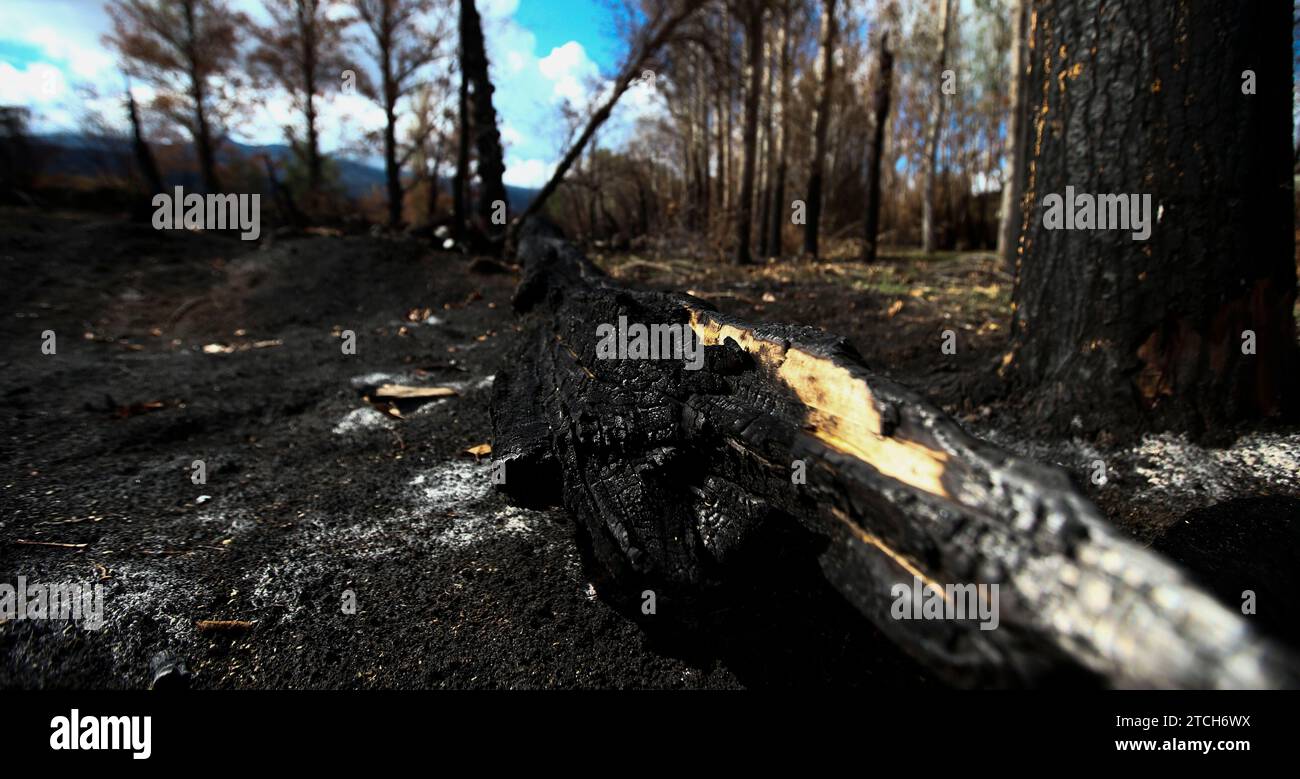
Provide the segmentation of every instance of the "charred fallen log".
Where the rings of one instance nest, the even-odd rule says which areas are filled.
[[[1115,687],[1270,687],[1295,685],[1294,662],[1164,560],[1120,536],[1060,471],[1009,454],[972,437],[916,394],[871,372],[843,339],[813,329],[777,324],[752,325],[727,316],[695,297],[621,288],[546,226],[531,225],[518,244],[523,277],[514,301],[526,324],[509,369],[498,375],[493,396],[494,455],[505,464],[503,491],[526,504],[562,502],[583,528],[595,560],[625,600],[654,589],[662,612],[666,599],[689,599],[725,580],[729,563],[771,523],[797,524],[826,539],[819,562],[828,581],[893,640],[954,683],[965,685],[1025,685],[1077,671]],[[702,344],[703,362],[695,371],[689,359],[618,359],[605,341],[622,317],[624,322],[678,327]]]

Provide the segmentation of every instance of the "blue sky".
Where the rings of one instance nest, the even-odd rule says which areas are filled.
[[[497,92],[495,96],[507,158],[507,183],[537,187],[551,174],[566,135],[559,113],[564,100],[583,107],[609,88],[602,75],[615,71],[622,50],[606,0],[479,0]],[[0,104],[26,105],[36,114],[36,130],[78,129],[86,112],[96,112],[112,123],[124,123],[120,108],[121,80],[115,55],[99,39],[110,27],[103,0],[0,0]],[[327,152],[354,142],[361,132],[382,126],[382,112],[359,95],[331,97],[323,114],[322,143]],[[266,106],[231,130],[237,140],[253,143],[281,143],[284,123],[298,121],[284,96],[271,96]],[[615,141],[636,117],[662,110],[650,87],[636,87],[623,101],[606,136]],[[227,0],[256,20],[264,17],[260,0]],[[86,101],[81,87],[95,87],[103,97]],[[134,88],[140,101],[147,101],[153,94],[143,85]]]
[[[520,0],[514,16],[517,22],[537,36],[538,50],[548,52],[571,41],[577,41],[585,47],[588,55],[602,70],[609,71],[617,67],[617,59],[620,53],[612,19],[602,0]]]

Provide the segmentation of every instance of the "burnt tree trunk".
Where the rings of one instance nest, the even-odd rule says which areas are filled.
[[[744,264],[752,262],[751,239],[757,159],[757,141],[761,87],[763,79],[762,70],[763,36],[763,7],[760,0],[748,0],[745,34],[747,43],[746,70],[749,77],[746,94],[743,136],[743,161],[737,208],[734,258],[737,263]]]
[[[1085,432],[1171,429],[1218,436],[1228,421],[1293,411],[1297,395],[1296,284],[1290,132],[1291,102],[1289,6],[1274,3],[1154,2],[1135,6],[1098,2],[1043,0],[1032,6],[1028,85],[1033,117],[1024,198],[1023,252],[1019,260],[1011,352],[1004,358],[1041,418],[1061,429],[1077,417]],[[1069,186],[1077,193],[1150,195],[1149,238],[1135,240],[1136,229],[1048,229],[1045,199]],[[1257,94],[1246,94],[1248,70],[1254,73]]]
[[[872,102],[872,113],[874,124],[867,149],[865,163],[867,179],[866,186],[865,221],[863,259],[864,263],[873,263],[877,257],[880,207],[881,167],[884,151],[885,131],[888,123],[893,80],[893,54],[889,47],[889,35],[887,30],[880,35],[878,47],[878,64]]]
[[[819,234],[823,192],[824,163],[834,78],[834,52],[836,33],[836,0],[825,0],[821,25],[821,78],[818,89],[812,156],[807,191],[803,252],[808,258],[815,259],[819,258]]]
[[[533,221],[518,245],[524,273],[513,304],[526,317],[513,354],[493,384],[493,464],[505,494],[524,505],[563,504],[576,520],[595,566],[599,592],[617,604],[639,605],[646,589],[657,593],[657,614],[646,623],[688,614],[726,581],[738,560],[753,568],[756,539],[783,529],[819,535],[820,565],[830,584],[896,642],[958,684],[1030,684],[1073,672],[1117,686],[1266,687],[1296,683],[1294,660],[1257,635],[1245,621],[1192,584],[1174,566],[1113,530],[1060,470],[1023,460],[973,438],[919,396],[869,370],[844,340],[807,327],[743,323],[688,295],[630,290],[618,286],[552,230]],[[954,585],[997,584],[998,627],[984,631],[973,619],[896,619],[899,587],[951,593]],[[611,330],[632,324],[679,333],[677,352],[662,347],[657,359],[621,359],[608,340]]]
[[[474,0],[461,0],[460,15],[461,66],[472,84],[473,132],[478,161],[477,171],[480,182],[479,212],[487,231],[497,246],[504,239],[508,215],[504,221],[493,220],[498,201],[509,206],[503,179],[505,169],[503,153],[493,100],[494,87],[491,83],[480,18]]]
[[[381,67],[381,86],[385,125],[383,135],[383,147],[388,215],[387,220],[389,228],[396,229],[402,225],[403,195],[400,167],[397,158],[396,123],[396,104],[399,97],[398,86],[394,72],[392,27],[385,17],[385,35],[378,43]],[[384,14],[390,11],[385,7]]]
[[[192,134],[198,159],[201,177],[207,193],[215,194],[221,191],[220,179],[217,172],[215,146],[207,113],[206,74],[201,71],[196,53],[198,45],[194,3],[186,2],[183,6],[186,28],[187,62],[190,96],[194,103],[194,112]]]
[[[469,135],[470,131],[469,102],[468,98],[469,90],[468,80],[462,68],[458,93],[458,126],[456,170],[453,179],[453,215],[457,239],[463,241],[469,231],[469,221],[466,189],[469,177],[470,153]],[[461,58],[463,62],[463,52]]]
[[[153,154],[144,135],[136,103],[129,87],[126,92],[129,118],[132,130],[133,150],[138,170],[148,190],[152,194],[163,192],[163,182]]]

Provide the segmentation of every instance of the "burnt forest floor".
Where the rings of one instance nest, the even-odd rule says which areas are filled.
[[[913,687],[933,684],[820,580],[815,563],[788,566],[737,588],[735,604],[706,635],[647,631],[605,604],[586,572],[570,518],[561,510],[533,511],[510,506],[490,488],[491,461],[466,452],[490,440],[489,396],[515,330],[509,302],[517,279],[408,237],[283,235],[252,243],[212,234],[159,231],[99,215],[0,208],[0,583],[90,583],[104,586],[105,626],[96,632],[70,622],[0,619],[0,687],[131,688],[148,687],[155,655],[186,665],[190,686],[201,688],[643,687],[708,688],[796,686]],[[899,254],[869,269],[848,261],[741,268],[620,256],[595,259],[627,283],[691,291],[742,317],[812,324],[848,336],[871,366],[921,390],[974,431],[1012,450],[1065,466],[1114,521],[1143,543],[1160,542],[1187,512],[1242,498],[1299,496],[1300,434],[1258,430],[1225,449],[1203,449],[1172,435],[1149,438],[1137,446],[1101,451],[1092,443],[1022,437],[995,404],[977,404],[1005,335],[1009,282],[986,255],[956,254],[925,258]],[[456,394],[393,407],[374,397],[381,384],[450,387]],[[970,338],[955,360],[937,361],[939,331],[952,325]],[[1110,481],[1100,488],[1086,481],[1088,463],[1106,460]],[[1223,550],[1183,543],[1188,560]],[[56,352],[42,354],[44,332],[54,331]],[[193,483],[195,461],[203,463],[207,483]],[[355,334],[355,355],[341,349],[348,330]]]

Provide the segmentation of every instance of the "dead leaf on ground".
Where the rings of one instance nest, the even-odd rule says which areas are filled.
[[[888,317],[892,319],[896,315],[902,310],[904,303],[900,298],[894,302],[889,308],[887,313]]]

